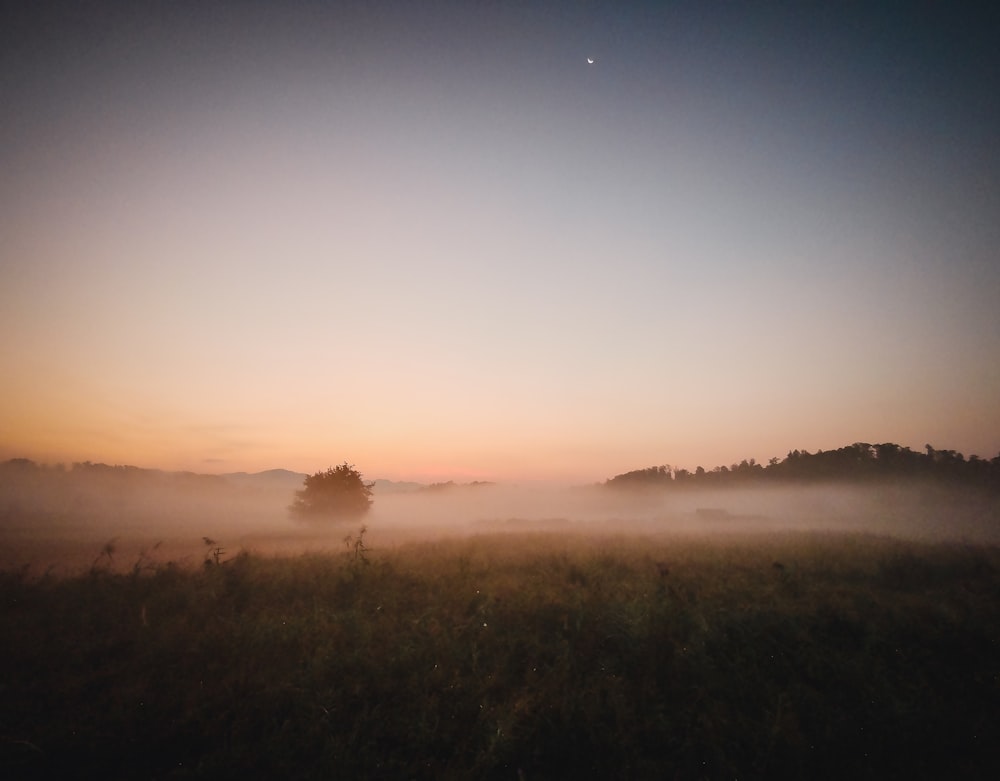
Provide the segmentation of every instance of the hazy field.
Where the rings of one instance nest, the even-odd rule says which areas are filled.
[[[458,486],[439,491],[377,492],[372,510],[365,519],[371,546],[384,549],[408,542],[495,532],[556,531],[561,533],[716,534],[720,532],[847,531],[914,539],[1000,543],[1000,496],[934,484],[888,483],[868,486],[821,485],[661,491],[615,491],[597,486],[507,485]],[[87,480],[65,486],[66,481],[7,482],[0,486],[0,567],[72,573],[88,567],[105,543],[115,542],[114,565],[131,566],[135,559],[158,543],[156,560],[198,564],[204,553],[203,537],[215,539],[231,557],[242,550],[266,554],[340,550],[344,536],[359,524],[301,524],[290,519],[287,509],[300,482],[288,474],[277,479],[233,481],[170,477],[122,480]]]
[[[71,496],[9,488],[2,520],[0,772],[5,778],[614,778],[994,778],[1000,770],[1000,569],[995,500],[985,495],[914,486],[621,494],[593,488],[477,486],[431,492],[378,495],[362,536],[359,525],[301,526],[285,513],[294,485],[250,490],[214,483],[182,488],[155,483],[111,491],[82,490]]]

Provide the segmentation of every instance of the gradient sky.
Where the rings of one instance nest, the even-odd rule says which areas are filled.
[[[3,4],[0,41],[0,457],[100,461],[210,472],[286,467],[310,472],[347,459],[370,478],[594,481],[653,464],[711,466],[867,441],[955,449],[992,458],[1000,448],[1000,14],[955,4],[882,3],[764,4],[737,3],[205,2]]]

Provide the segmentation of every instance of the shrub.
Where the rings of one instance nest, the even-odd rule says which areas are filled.
[[[296,491],[294,503],[289,508],[292,515],[302,520],[350,520],[365,515],[372,504],[371,496],[373,483],[365,483],[360,473],[351,465],[346,462],[336,467],[330,467],[324,472],[318,472],[305,478],[303,489]]]

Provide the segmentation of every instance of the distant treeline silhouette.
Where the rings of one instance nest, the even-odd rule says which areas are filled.
[[[223,476],[183,471],[171,472],[128,465],[112,465],[87,461],[73,463],[69,465],[59,463],[52,465],[38,463],[26,458],[14,458],[0,463],[0,477],[18,478],[23,481],[38,478],[59,478],[111,485],[131,485],[165,483],[187,486],[226,486],[226,480]]]
[[[490,481],[478,481],[478,480],[460,484],[450,480],[446,482],[437,482],[422,486],[416,490],[426,493],[438,493],[463,488],[475,488],[495,485],[495,483]]]
[[[791,450],[785,459],[772,458],[766,466],[751,458],[729,466],[720,466],[707,470],[700,466],[693,471],[668,465],[654,466],[621,474],[605,481],[604,485],[613,488],[663,487],[715,487],[774,482],[860,481],[910,479],[928,479],[1000,489],[1000,455],[990,460],[973,455],[968,458],[955,450],[939,450],[928,445],[922,453],[894,443],[871,444],[860,442],[833,450],[810,453],[806,450]]]
[[[15,458],[0,463],[0,521],[41,514],[64,517],[86,515],[93,517],[108,513],[137,512],[159,507],[167,507],[170,499],[229,499],[241,496],[241,488],[218,475],[201,475],[189,472],[168,472],[125,465],[114,465],[86,462],[50,465],[40,464],[25,458]]]

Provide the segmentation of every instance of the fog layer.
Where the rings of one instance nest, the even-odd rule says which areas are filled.
[[[119,563],[132,561],[155,548],[158,559],[199,564],[211,541],[229,557],[243,550],[267,553],[344,550],[344,538],[365,526],[369,546],[385,548],[447,536],[502,533],[627,534],[650,535],[832,531],[859,532],[915,539],[1000,543],[1000,500],[995,493],[926,482],[904,481],[862,485],[820,484],[741,488],[625,491],[602,486],[496,485],[449,486],[433,490],[378,483],[370,512],[360,521],[301,523],[292,519],[287,510],[304,476],[281,471],[251,475],[205,476],[105,467],[66,470],[7,464],[0,472],[0,566],[87,566],[111,542]]]

